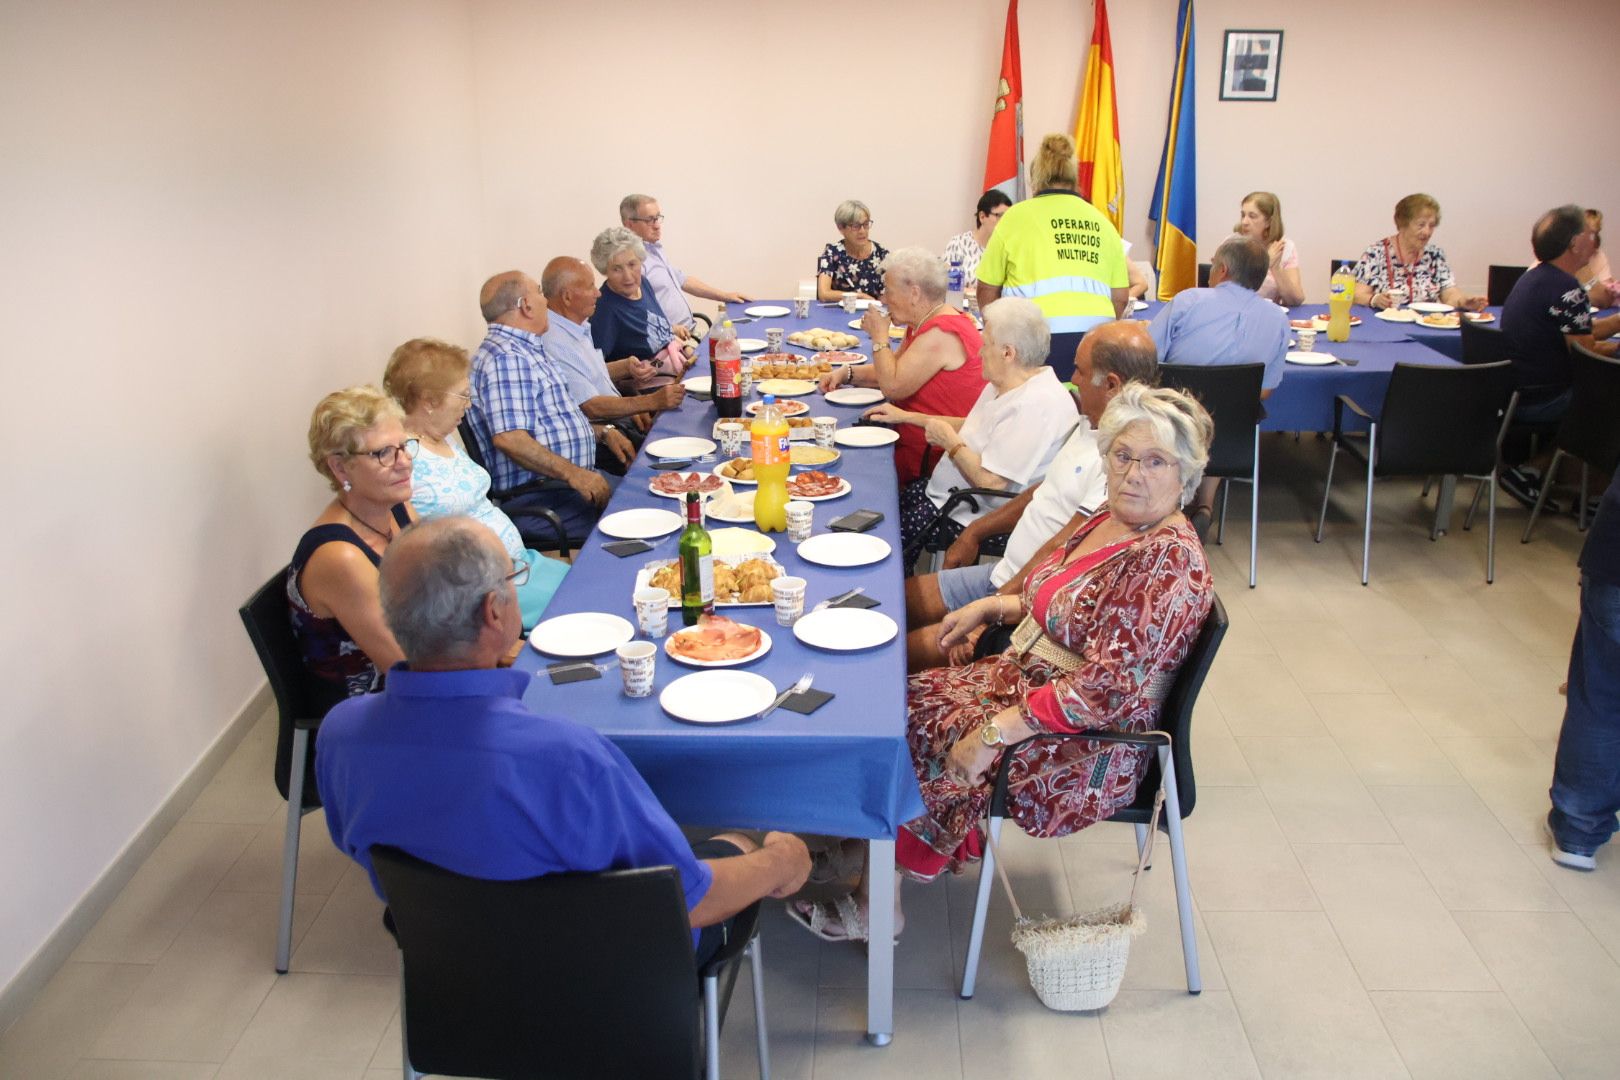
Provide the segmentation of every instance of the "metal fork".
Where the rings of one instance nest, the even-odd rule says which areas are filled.
[[[863,595],[865,591],[864,586],[858,586],[842,594],[823,600],[814,606],[811,612],[818,612],[834,605],[843,603],[859,595]]]
[[[758,719],[764,719],[789,697],[803,692],[811,688],[813,681],[813,674],[805,673],[792,687],[778,695],[773,702],[758,714]]]
[[[535,671],[535,676],[544,675],[551,676],[594,667],[599,673],[604,673],[618,667],[620,662],[615,658],[603,662],[583,661],[560,666],[553,668],[542,668]]]

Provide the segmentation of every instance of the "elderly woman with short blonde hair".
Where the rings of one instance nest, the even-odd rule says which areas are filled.
[[[592,340],[608,362],[634,357],[653,364],[654,374],[636,381],[637,389],[646,390],[665,385],[679,378],[691,364],[691,355],[684,346],[689,335],[686,327],[671,324],[642,274],[647,252],[643,241],[627,228],[616,226],[604,230],[595,237],[590,253],[592,264],[605,280],[591,323]]]
[[[870,239],[872,220],[869,208],[858,200],[845,200],[835,209],[834,222],[841,235],[841,240],[826,245],[817,263],[817,294],[820,302],[841,301],[847,293],[858,299],[875,300],[881,296],[883,289],[882,267],[889,254],[883,247]]]
[[[1003,755],[1010,752],[1008,813],[1032,836],[1063,836],[1107,818],[1134,798],[1150,759],[1142,748],[1075,741],[1023,743],[1040,732],[1147,731],[1155,726],[1171,682],[1192,647],[1212,603],[1212,581],[1201,544],[1180,509],[1202,478],[1214,425],[1199,402],[1180,392],[1128,383],[1100,418],[1099,445],[1108,475],[1108,505],[1031,569],[1020,594],[986,597],[948,614],[940,625],[942,646],[948,647],[982,624],[1018,625],[1009,650],[962,667],[932,668],[909,678],[908,741],[926,812],[902,827],[894,852],[899,873],[925,882],[948,870],[957,873],[981,856],[985,814]],[[868,936],[865,875],[853,898],[790,907],[790,915],[825,940],[863,940]]]
[[[379,688],[387,668],[404,657],[383,619],[377,589],[377,566],[389,543],[415,518],[410,508],[414,459],[419,451],[419,440],[406,434],[401,409],[389,396],[369,385],[329,393],[314,409],[307,436],[311,462],[337,493],[300,540],[288,569],[287,584],[290,618],[302,658],[319,688],[316,704],[321,713],[343,698]]]
[[[423,519],[460,515],[470,517],[492,531],[502,542],[515,566],[526,563],[529,571],[516,589],[525,629],[535,626],[568,569],[568,564],[526,548],[514,522],[489,499],[491,475],[471,458],[453,436],[471,403],[470,362],[465,349],[440,341],[420,337],[402,344],[393,352],[384,374],[384,387],[402,409],[405,431],[420,441],[420,450],[413,464],[412,508]]]
[[[936,255],[920,247],[907,247],[894,252],[883,261],[883,287],[888,313],[870,307],[862,318],[862,328],[870,338],[873,364],[838,367],[819,380],[824,392],[846,385],[878,388],[894,406],[911,413],[934,416],[966,416],[986,384],[980,365],[981,334],[971,318],[948,307],[946,268]],[[894,453],[897,473],[902,487],[922,476],[928,447],[921,426],[901,426]],[[891,317],[907,328],[897,348],[891,348]]]

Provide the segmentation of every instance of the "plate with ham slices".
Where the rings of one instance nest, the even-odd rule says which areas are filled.
[[[848,494],[852,488],[849,482],[817,469],[810,469],[790,477],[787,483],[789,498],[813,502],[834,499]]]
[[[687,493],[695,491],[703,498],[730,490],[728,483],[723,478],[707,473],[661,472],[650,479],[649,488],[654,494],[670,498],[683,499]]]
[[[723,615],[702,616],[697,625],[673,632],[664,641],[664,651],[671,660],[690,666],[712,668],[737,666],[748,663],[766,654],[772,646],[771,638],[763,629],[736,622]]]

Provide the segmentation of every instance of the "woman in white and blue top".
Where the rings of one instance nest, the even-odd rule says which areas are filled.
[[[491,476],[451,439],[472,400],[467,351],[433,339],[412,339],[394,351],[384,375],[384,386],[405,413],[404,429],[422,442],[412,477],[412,506],[420,519],[462,514],[483,523],[498,536],[513,559],[530,564],[528,580],[517,589],[525,630],[537,624],[568,568],[568,564],[525,548],[515,525],[488,497]]]

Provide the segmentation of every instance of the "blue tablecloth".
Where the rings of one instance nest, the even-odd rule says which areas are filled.
[[[774,641],[769,654],[745,667],[784,689],[805,672],[815,673],[816,686],[837,696],[808,717],[779,708],[768,719],[716,727],[677,722],[660,708],[657,695],[670,681],[693,672],[660,653],[654,692],[650,699],[627,699],[617,670],[599,679],[554,686],[542,671],[524,700],[533,708],[554,712],[596,727],[627,754],[673,817],[682,824],[784,829],[865,838],[894,838],[900,825],[924,811],[905,739],[905,625],[896,482],[891,447],[844,450],[835,472],[854,487],[846,497],[815,504],[815,533],[825,533],[828,521],[858,509],[880,510],[886,519],[868,534],[888,540],[895,553],[879,564],[846,570],[818,566],[801,560],[785,534],[777,533],[774,557],[789,573],[808,579],[806,607],[860,585],[901,628],[897,638],[881,648],[852,654],[814,651],[776,624],[773,607],[726,607],[722,614],[765,629]],[[631,592],[636,573],[649,559],[675,557],[675,535],[654,542],[654,551],[620,560],[601,549],[607,537],[593,531],[548,609],[547,617],[582,611],[611,611],[635,623]],[[675,435],[710,435],[716,416],[713,403],[689,397],[681,408],[661,415],[648,440]],[[606,512],[647,506],[678,510],[679,502],[650,493],[651,471],[643,454],[634,461]],[[851,316],[837,309],[812,307],[811,319],[771,318],[738,326],[739,337],[764,337],[767,326],[793,331],[813,326],[845,329]],[[805,398],[813,415],[836,415],[843,427],[859,417],[862,408],[835,406],[815,394]],[[553,659],[526,648],[517,666],[539,671]],[[692,372],[709,374],[705,359]],[[672,630],[680,625],[679,612],[672,612]]]

